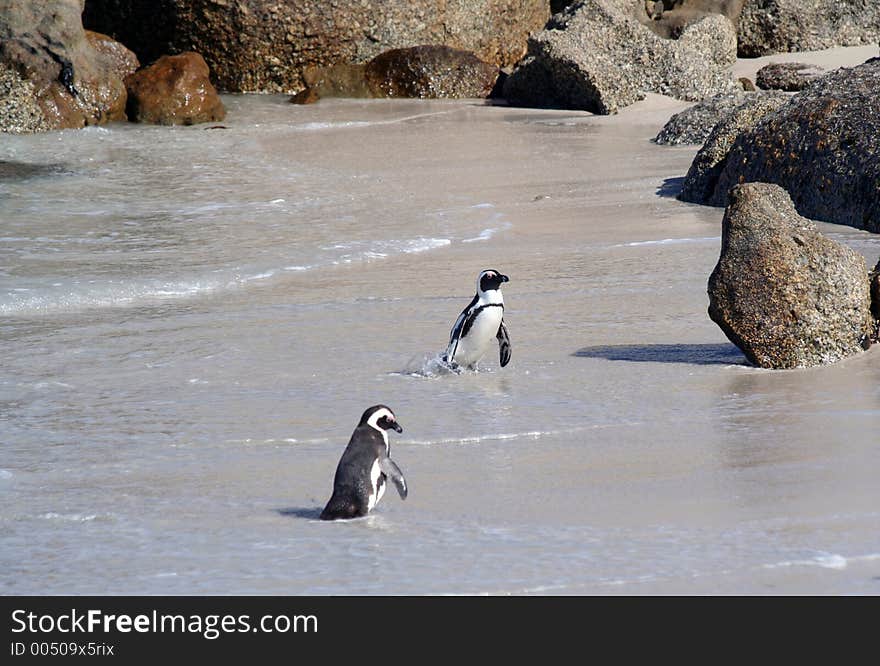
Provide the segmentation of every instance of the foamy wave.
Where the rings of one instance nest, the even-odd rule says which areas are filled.
[[[340,257],[332,261],[333,265],[347,264],[381,259],[394,255],[419,253],[451,245],[451,239],[445,238],[432,238],[421,237],[413,239],[376,241],[355,241],[326,246],[322,250],[340,250],[344,252]]]
[[[459,375],[465,370],[459,367],[454,368],[446,362],[442,353],[436,353],[412,358],[403,371],[389,373],[392,375],[418,377],[425,378],[434,378],[451,375]]]
[[[349,121],[345,122],[309,122],[294,126],[292,129],[296,131],[315,131],[337,129],[345,129],[369,126],[369,125],[374,124],[366,121]]]
[[[123,284],[107,283],[102,285],[76,286],[64,290],[63,285],[56,283],[57,289],[31,289],[24,292],[7,293],[6,297],[0,303],[0,314],[10,315],[35,314],[98,308],[123,307],[170,299],[181,299],[212,292],[224,287],[224,283],[216,280],[195,280],[167,283],[137,283]]]
[[[671,238],[658,240],[638,241],[614,245],[611,247],[631,247],[657,245],[686,244],[689,243],[694,243],[717,242],[721,240],[719,235],[714,237],[684,238]]]
[[[13,473],[9,471],[4,469],[0,469],[0,479],[9,479],[13,477]]]
[[[478,236],[461,240],[464,243],[470,243],[483,241],[491,239],[495,235],[500,232],[510,228],[510,223],[506,223],[497,227],[492,227],[484,229]]]
[[[401,117],[382,120],[368,121],[315,122],[308,122],[293,126],[291,129],[295,131],[315,131],[345,129],[394,124],[405,122],[417,119],[457,112],[458,108],[454,107],[449,109],[409,115]]]
[[[323,437],[325,438],[297,439],[299,438],[279,438],[257,439],[248,438],[242,439],[224,440],[228,444],[235,444],[249,446],[274,445],[285,444],[305,445],[324,444],[330,442],[331,438]]]
[[[880,560],[880,554],[870,554],[859,556],[846,557],[838,554],[830,553],[822,553],[812,558],[806,559],[784,561],[776,563],[763,565],[763,568],[771,569],[798,566],[816,566],[824,568],[841,570],[846,568],[851,563],[865,562],[877,560]]]
[[[127,283],[120,281],[93,282],[82,284],[53,283],[51,287],[33,288],[10,288],[0,298],[0,315],[24,315],[145,305],[158,301],[187,299],[244,287],[253,283],[270,280],[282,272],[300,272],[318,269],[325,266],[377,261],[394,255],[421,253],[451,245],[452,241],[447,238],[418,237],[413,239],[351,242],[327,246],[320,249],[336,252],[337,256],[318,263],[286,266],[279,268],[250,268],[251,271],[229,268],[226,276],[213,274],[209,277],[163,281],[135,281]]]
[[[96,514],[61,514],[53,512],[48,512],[40,516],[41,518],[49,520],[56,520],[76,522],[87,522],[95,520],[99,516]]]
[[[422,440],[414,439],[399,439],[399,444],[425,446],[458,444],[463,445],[478,444],[483,442],[528,439],[537,440],[545,437],[574,434],[575,433],[598,428],[603,426],[588,426],[575,428],[552,430],[537,430],[508,433],[496,433],[455,437]]]

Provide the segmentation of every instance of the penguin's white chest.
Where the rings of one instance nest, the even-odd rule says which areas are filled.
[[[370,471],[371,492],[368,498],[368,511],[371,511],[377,504],[384,494],[386,485],[381,477],[382,473],[378,460],[374,461]]]
[[[459,342],[455,355],[454,361],[460,365],[470,366],[476,363],[486,354],[495,338],[503,317],[503,307],[492,306],[485,308],[478,314],[466,336],[463,336]]]

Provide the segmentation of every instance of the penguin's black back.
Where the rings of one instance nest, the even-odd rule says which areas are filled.
[[[370,477],[372,467],[377,458],[386,454],[386,445],[381,433],[369,425],[361,424],[355,430],[339,462],[335,473],[333,494],[319,517],[323,520],[328,520],[360,517],[366,515],[369,509],[369,497],[372,492]],[[383,482],[385,476],[383,472],[379,477]]]

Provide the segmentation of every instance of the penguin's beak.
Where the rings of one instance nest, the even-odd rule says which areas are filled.
[[[402,433],[403,431],[402,427],[396,422],[395,422],[390,426],[398,433]]]
[[[509,280],[508,276],[501,274],[503,275],[499,275],[499,277],[502,283],[506,282],[510,281]]]

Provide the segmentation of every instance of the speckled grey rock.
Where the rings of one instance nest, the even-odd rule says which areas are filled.
[[[719,260],[708,281],[709,316],[755,365],[775,369],[820,366],[861,352],[868,346],[875,326],[870,307],[868,271],[863,255],[821,235],[813,222],[797,214],[786,191],[774,184],[750,183],[734,187],[722,224],[722,242]]]
[[[656,144],[667,145],[692,144],[702,144],[707,139],[715,125],[727,118],[738,108],[747,103],[756,95],[760,96],[766,94],[762,92],[752,93],[739,90],[731,92],[719,94],[697,103],[690,107],[672,116],[653,140]]]
[[[713,188],[704,189],[685,199],[720,206],[726,205],[727,191],[740,182],[770,182],[779,184],[789,192],[798,212],[813,219],[844,224],[880,234],[880,87],[880,57],[853,68],[844,68],[817,79],[777,111],[767,115],[749,131],[742,132],[732,144]]]
[[[545,29],[529,38],[527,54],[504,83],[503,95],[511,104],[538,107],[579,109],[607,115],[643,98],[646,91],[694,101],[737,88],[730,70],[736,59],[735,31],[729,20],[721,15],[712,15],[686,27],[678,40],[663,39],[639,22],[634,16],[641,0],[593,0],[574,4],[551,18]]]
[[[818,50],[839,46],[852,46],[876,43],[880,36],[880,4],[873,0],[749,0],[742,9],[738,24],[739,54],[743,57],[757,57],[773,53]]]
[[[0,0],[0,63],[7,69],[13,70],[33,84],[34,103],[38,105],[48,128],[73,128],[125,119],[126,88],[111,59],[104,53],[97,51],[90,42],[82,25],[83,0],[42,0],[38,2],[23,2],[19,0]],[[24,91],[17,87],[16,106],[21,109]]]
[[[773,63],[763,66],[756,74],[756,83],[759,88],[766,90],[780,90],[788,92],[796,92],[801,90],[814,79],[826,73],[824,69],[819,66],[795,62],[788,62],[784,63]]]
[[[789,100],[790,95],[777,91],[759,93],[746,93],[748,97],[712,128],[704,144],[695,157],[688,171],[678,197],[680,200],[696,203],[706,203],[714,193],[719,176],[727,161],[729,151],[740,133],[754,126],[766,116],[782,107]]]
[[[473,51],[483,60],[501,67],[510,67],[523,56],[529,31],[539,30],[550,16],[548,0],[360,0],[353,2],[314,0],[146,0],[89,0],[83,18],[86,27],[112,36],[134,51],[143,63],[150,63],[162,55],[194,50],[204,56],[218,89],[231,92],[297,93],[304,87],[303,70],[340,64],[364,63],[386,50],[422,44],[440,44]]]
[[[29,133],[49,130],[50,128],[42,110],[37,102],[33,83],[23,78],[17,71],[0,64],[0,131],[12,133]]]
[[[880,341],[880,259],[877,263],[869,275],[870,281],[871,313],[874,320],[873,341],[876,342]]]

